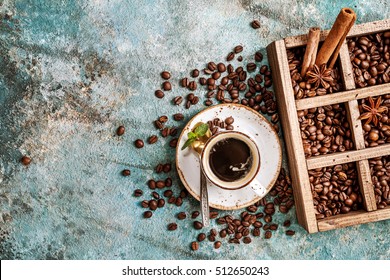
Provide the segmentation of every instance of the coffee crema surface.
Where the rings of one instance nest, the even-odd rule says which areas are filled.
[[[228,182],[232,182],[240,179],[244,177],[252,167],[252,156],[251,151],[247,144],[239,139],[232,138],[229,138],[218,141],[212,148],[209,157],[210,167],[212,171],[220,180]]]

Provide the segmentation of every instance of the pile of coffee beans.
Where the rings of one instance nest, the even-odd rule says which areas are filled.
[[[366,120],[362,120],[362,125],[364,134],[365,144],[366,147],[374,147],[386,143],[390,143],[390,94],[386,94],[381,97],[382,101],[380,106],[384,106],[389,109],[378,117],[379,121],[377,126],[372,122],[366,124]],[[359,108],[360,113],[362,114],[365,112],[362,108],[362,104],[370,105],[367,98],[360,101]],[[375,104],[377,99],[374,98]]]
[[[342,82],[338,67],[335,67],[331,73],[333,80],[330,84],[330,86],[326,89],[320,85],[317,89],[311,84],[307,82],[305,77],[301,77],[301,74],[300,74],[303,61],[303,57],[305,52],[305,47],[299,47],[297,48],[287,50],[287,55],[289,66],[290,73],[295,99],[299,99],[317,96],[320,96],[337,92],[342,89]]]
[[[335,104],[337,105],[332,105],[298,111],[298,117],[305,156],[308,157],[327,154],[337,152],[342,152],[353,149],[354,145],[352,139],[352,135],[344,104]]]
[[[390,156],[383,156],[385,157],[374,158],[369,160],[371,175],[374,188],[376,202],[378,209],[382,209],[389,205],[390,205]]]
[[[371,34],[366,36],[351,38],[347,40],[351,63],[352,63],[355,83],[358,88],[366,87],[390,82],[390,31],[381,33]]]
[[[314,207],[317,219],[319,219],[340,214],[345,214],[351,211],[362,209],[363,204],[362,196],[359,189],[358,176],[355,163],[347,163],[349,164],[338,165],[310,170],[309,171],[309,177],[311,189],[314,201]]]

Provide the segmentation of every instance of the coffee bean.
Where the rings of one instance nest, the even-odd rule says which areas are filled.
[[[154,120],[154,124],[156,128],[161,130],[162,129],[164,128],[164,123],[163,125],[160,121],[156,120],[155,122]]]
[[[155,199],[159,199],[160,197],[158,193],[154,191],[153,193],[152,191],[152,195]]]
[[[258,20],[253,20],[251,23],[252,28],[256,29],[260,28],[260,21]]]
[[[155,96],[160,99],[164,97],[165,96],[164,92],[160,90],[156,90],[155,92]]]
[[[20,161],[21,161],[22,164],[26,166],[30,164],[31,162],[31,158],[27,156],[23,156]]]
[[[210,211],[209,214],[210,219],[216,219],[218,216],[218,212],[214,211]]]
[[[171,187],[172,185],[172,179],[168,177],[168,178],[165,179],[164,184],[165,187]]]
[[[188,88],[189,90],[194,91],[197,89],[197,85],[195,81],[191,81],[190,83],[189,81]]]
[[[172,223],[168,224],[168,230],[171,231],[175,231],[177,228],[177,224],[175,223]]]
[[[191,102],[192,105],[196,105],[199,101],[199,97],[197,96],[195,96]]]
[[[118,136],[122,136],[125,132],[125,127],[123,126],[119,126],[117,129],[116,133]]]
[[[207,66],[208,69],[212,71],[218,70],[217,69],[217,65],[213,62],[209,62]]]
[[[163,170],[163,165],[162,164],[158,164],[156,167],[156,173],[161,173]]]
[[[143,195],[143,191],[140,189],[136,189],[135,191],[134,189],[134,194],[132,194],[136,197],[139,197]]]
[[[159,122],[164,123],[168,121],[168,117],[165,115],[161,116],[158,118],[158,120]]]
[[[237,61],[241,62],[242,60],[243,62],[243,57],[241,55],[237,57]]]
[[[193,251],[197,251],[199,248],[199,243],[194,241],[194,242],[191,243],[191,248]]]
[[[225,119],[225,123],[228,125],[230,125],[234,123],[234,118],[231,116]]]
[[[254,58],[256,62],[261,62],[263,59],[263,54],[262,53],[258,51],[258,52],[255,53],[255,57]]]
[[[156,182],[155,181],[151,179],[151,180],[148,181],[148,187],[151,189],[155,189],[156,187]]]
[[[270,239],[272,236],[272,232],[267,230],[265,233],[265,239]]]
[[[156,135],[153,135],[148,138],[148,142],[149,144],[153,144],[157,142],[158,138]]]
[[[129,169],[125,169],[122,171],[122,175],[125,176],[130,176],[131,175],[131,171]]]
[[[164,139],[165,138],[170,134],[170,128],[166,127],[161,131],[161,134]]]
[[[208,239],[210,242],[214,242],[216,240],[215,236],[211,235],[208,235]]]
[[[250,72],[251,72],[255,71],[256,67],[256,64],[254,63],[248,63],[247,66],[247,71]]]
[[[270,226],[270,230],[277,230],[278,226],[277,224],[271,224]]]
[[[191,75],[194,79],[195,78],[199,76],[199,70],[198,69],[194,69],[193,71],[192,69]]]
[[[166,80],[170,79],[171,75],[168,71],[164,71],[161,73],[161,77]]]
[[[197,237],[197,240],[200,242],[204,241],[206,238],[206,234],[204,233],[199,233]]]
[[[219,236],[222,238],[225,238],[227,235],[227,231],[224,229],[219,232]]]
[[[291,224],[290,220],[286,220],[285,222],[284,220],[283,226],[285,227],[289,227]]]
[[[246,244],[252,243],[250,242],[252,241],[251,238],[249,236],[247,236],[243,238],[243,242]]]
[[[168,81],[164,81],[166,82],[163,82],[162,86],[163,90],[168,91],[170,91],[172,88],[171,83]]]
[[[179,207],[182,205],[183,201],[181,197],[177,197],[179,198],[176,198],[175,205]]]
[[[188,78],[183,78],[180,83],[182,87],[186,87],[184,88],[188,87],[189,82],[188,79]]]
[[[207,79],[203,77],[199,78],[199,83],[202,85],[206,85],[207,81]]]
[[[183,99],[181,96],[178,96],[174,98],[173,101],[174,105],[180,105],[182,103]]]
[[[179,113],[173,115],[175,121],[180,121],[184,119],[184,118],[183,114]]]
[[[185,212],[179,212],[177,216],[178,219],[181,220],[185,219],[187,215],[186,214]]]
[[[141,202],[141,206],[144,208],[148,208],[149,206],[149,201],[148,200],[144,200]]]
[[[203,224],[202,223],[198,221],[194,221],[193,225],[196,230],[199,230],[203,228]]]
[[[165,203],[165,200],[161,198],[159,200],[158,198],[157,204],[158,208],[160,208],[164,207]]]
[[[230,52],[227,57],[226,60],[229,61],[233,60],[235,55],[233,52]]]
[[[214,248],[217,249],[219,249],[221,247],[222,243],[220,241],[216,241],[214,244]]]
[[[149,201],[149,209],[154,211],[155,210],[157,209],[158,205],[157,201],[153,199]]]
[[[260,229],[258,228],[254,228],[252,231],[252,235],[256,237],[259,236],[260,236]]]
[[[178,140],[179,139],[175,138],[173,139],[169,142],[169,146],[173,148],[176,148]]]
[[[234,49],[234,53],[236,53],[237,54],[242,52],[243,51],[243,47],[240,45],[236,46]]]
[[[139,149],[144,147],[144,143],[143,140],[139,139],[136,139],[134,143],[137,148],[139,148]]]
[[[168,203],[170,204],[174,204],[176,202],[176,198],[173,196],[172,196],[168,199]]]
[[[146,211],[143,213],[143,217],[147,219],[147,218],[151,218],[153,214],[152,211]]]
[[[228,125],[227,127],[226,125],[226,130],[234,130],[234,126],[232,125]]]
[[[171,190],[168,190],[164,191],[164,195],[163,193],[164,197],[170,197],[174,194],[173,193]]]
[[[286,235],[291,236],[295,235],[295,231],[291,230],[287,230],[286,233]]]
[[[219,63],[218,62],[217,67],[218,72],[222,73],[226,71],[226,67],[223,63]]]
[[[188,195],[188,191],[185,189],[180,192],[180,197],[182,198],[186,198]]]
[[[196,211],[192,212],[191,218],[193,219],[197,218],[200,214],[200,212],[199,211]]]
[[[167,163],[163,165],[163,169],[164,173],[167,173],[171,171],[171,164],[169,163]]]
[[[158,180],[155,184],[155,186],[159,189],[161,189],[165,187],[165,182],[161,180]]]

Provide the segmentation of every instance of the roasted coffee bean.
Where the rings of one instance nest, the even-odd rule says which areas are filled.
[[[291,236],[295,235],[295,231],[291,230],[287,230],[286,233],[286,235]]]
[[[166,138],[170,133],[170,128],[166,127],[162,129],[161,134],[163,138]]]
[[[206,85],[207,81],[207,79],[203,77],[199,78],[199,83],[202,85]]]
[[[254,58],[256,62],[261,62],[263,59],[263,54],[262,53],[258,51],[258,52],[255,53],[255,57]]]
[[[170,127],[169,134],[171,136],[176,136],[178,131],[176,127],[172,127],[171,129]]]
[[[188,88],[189,90],[194,91],[197,89],[197,85],[195,81],[191,81],[190,83],[189,81]]]
[[[143,217],[147,219],[147,218],[151,218],[153,214],[152,211],[146,211],[143,213]]]
[[[253,72],[256,68],[256,64],[254,63],[248,63],[247,66],[247,71],[249,72]]]
[[[197,96],[195,96],[191,102],[192,105],[196,105],[199,101],[199,97]]]
[[[148,200],[144,200],[141,202],[141,206],[144,208],[148,208],[149,206],[149,201]]]
[[[176,198],[174,196],[170,196],[172,197],[169,197],[168,202],[170,204],[174,204],[176,202]]]
[[[148,187],[151,189],[155,189],[156,187],[156,181],[155,181],[151,179],[148,181]]]
[[[207,64],[207,68],[212,71],[213,71],[217,70],[217,66],[214,62],[210,62]]]
[[[144,147],[144,143],[143,140],[139,139],[136,139],[134,143],[137,148],[143,148]]]
[[[158,208],[160,208],[164,207],[165,203],[165,200],[161,198],[159,200],[158,198],[157,204]]]
[[[237,61],[241,62],[243,59],[243,57],[241,55],[237,57]]]
[[[199,230],[203,228],[203,224],[202,223],[198,221],[194,221],[193,225],[196,230]]]
[[[156,90],[155,93],[155,95],[156,97],[161,99],[162,98],[165,96],[164,92],[160,90]]]
[[[225,238],[227,235],[227,231],[224,229],[219,232],[219,236],[222,238]]]
[[[158,119],[159,122],[164,123],[168,121],[168,117],[164,115],[162,117],[161,115]]]
[[[228,125],[230,125],[234,123],[234,118],[231,116],[225,119],[225,123]]]
[[[177,228],[177,224],[175,223],[172,223],[168,224],[168,230],[171,231],[175,231]]]
[[[267,224],[268,223],[272,222],[272,216],[268,215],[265,215],[264,220]]]
[[[158,138],[156,135],[153,135],[148,138],[148,142],[149,144],[153,144],[157,142]]]
[[[218,72],[222,73],[226,71],[226,67],[223,63],[219,63],[218,62],[217,67]]]
[[[179,139],[175,138],[173,139],[169,142],[169,146],[173,148],[176,148],[178,140]]]
[[[171,187],[172,185],[172,179],[168,177],[168,178],[165,179],[164,184],[165,187]]]
[[[271,224],[270,226],[270,230],[277,230],[278,226],[277,224]]]
[[[174,98],[173,101],[174,105],[180,105],[182,103],[183,99],[181,96],[178,96]]]
[[[160,121],[156,120],[155,122],[154,120],[154,124],[156,128],[161,130],[162,129],[164,128],[164,123],[163,125]]]
[[[158,164],[156,167],[156,173],[161,173],[163,170],[163,165],[162,164]]]
[[[252,231],[252,235],[256,237],[259,236],[260,236],[260,229],[258,228],[254,228]]]
[[[179,212],[177,216],[178,219],[181,220],[185,219],[187,215],[186,214],[185,212]]]
[[[187,88],[189,83],[188,79],[189,78],[183,78],[180,82],[181,86],[186,88],[186,86]]]
[[[135,191],[134,189],[134,194],[132,194],[136,197],[139,197],[143,195],[143,191],[140,189],[136,189]]]
[[[252,28],[256,29],[260,28],[260,21],[258,20],[253,20],[251,23]]]
[[[226,128],[226,130],[234,130],[234,126],[232,125],[227,125]]]
[[[217,249],[219,249],[221,247],[222,243],[220,241],[216,241],[214,244],[214,248]]]
[[[207,236],[209,241],[212,242],[214,242],[216,240],[215,236],[211,235],[209,235]]]
[[[197,218],[200,214],[199,211],[195,211],[193,212],[192,213],[191,218],[193,219]]]
[[[184,119],[184,118],[183,114],[179,113],[177,113],[173,115],[174,120],[176,121],[180,121]]]
[[[245,236],[243,239],[243,241],[246,245],[247,244],[251,243],[252,240],[251,239],[249,236]]]
[[[155,199],[159,199],[160,197],[158,193],[154,191],[151,193],[152,195]]]
[[[194,79],[195,78],[199,76],[199,70],[198,69],[194,69],[193,71],[192,69],[191,75]]]
[[[31,162],[31,158],[27,156],[23,156],[20,161],[21,161],[22,164],[26,166],[30,164]]]
[[[206,238],[206,234],[204,233],[199,233],[197,237],[197,240],[200,242],[204,241]]]
[[[250,212],[254,213],[255,212],[257,211],[257,207],[254,205],[250,205],[252,206],[247,207],[247,211]]]
[[[163,193],[164,197],[171,197],[173,194],[172,190],[168,190],[164,191],[164,195]]]
[[[156,183],[156,187],[159,189],[161,189],[165,187],[165,182],[161,180],[158,180]]]
[[[194,98],[194,94],[193,93],[189,93],[186,98],[187,98],[188,101],[192,101]]]
[[[149,209],[154,211],[155,210],[157,209],[158,205],[157,201],[153,199],[149,201]]]
[[[180,192],[180,197],[182,198],[186,198],[188,195],[188,191],[185,189]]]
[[[162,85],[163,90],[166,91],[170,91],[172,88],[171,83],[169,81],[165,81]]]
[[[285,227],[289,227],[291,224],[290,220],[286,220],[285,222],[284,220],[283,226]]]
[[[243,47],[240,45],[236,46],[234,49],[234,53],[236,53],[237,54],[242,52],[243,51]]]
[[[226,60],[229,61],[233,60],[235,55],[233,52],[230,52],[227,57]]]
[[[197,251],[199,248],[199,243],[194,241],[194,242],[191,243],[191,248],[193,251]]]
[[[122,136],[125,132],[125,127],[123,126],[119,126],[117,129],[116,133],[118,136]],[[25,156],[25,157],[22,158],[22,159],[26,157],[27,158],[29,158]],[[24,164],[26,165],[30,164],[28,163],[29,164]]]
[[[164,71],[161,73],[161,77],[166,80],[170,79],[171,75],[168,71]]]
[[[214,211],[210,211],[209,214],[209,218],[212,219],[216,219],[218,216],[218,212]]]
[[[265,233],[265,239],[270,239],[272,236],[272,232],[267,230]]]
[[[130,176],[131,175],[131,171],[129,169],[125,169],[122,171],[122,175],[125,176]]]
[[[169,163],[165,163],[167,164],[164,164],[162,170],[165,172],[163,173],[167,173],[171,171],[171,164]]]
[[[179,207],[182,205],[183,201],[181,197],[177,197],[179,198],[176,198],[175,205]]]

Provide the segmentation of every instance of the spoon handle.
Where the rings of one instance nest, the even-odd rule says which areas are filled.
[[[201,184],[200,186],[201,206],[202,222],[205,228],[209,226],[209,205],[208,198],[207,181],[202,169],[201,167],[200,170],[200,180]]]

